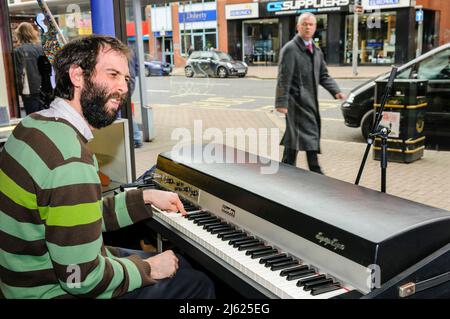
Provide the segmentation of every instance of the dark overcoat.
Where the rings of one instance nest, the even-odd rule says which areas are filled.
[[[307,151],[320,151],[320,144],[321,124],[318,100],[318,84],[322,86],[334,97],[340,90],[336,82],[329,76],[326,64],[324,60],[322,51],[315,44],[312,55],[305,45],[303,40],[298,36],[297,35],[281,49],[275,104],[275,108],[287,108],[288,112],[286,115],[286,130],[280,144],[292,149]]]

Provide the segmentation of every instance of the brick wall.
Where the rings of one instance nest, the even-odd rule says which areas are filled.
[[[151,10],[151,6],[147,6],[145,10],[146,18],[146,22],[148,23],[148,27],[149,33],[148,31],[149,37],[148,45],[149,47],[149,51],[150,55],[156,59],[158,58],[156,53],[155,40],[154,34],[151,28],[151,16],[150,14]]]
[[[450,42],[450,19],[447,18],[450,13],[450,1],[446,0],[417,0],[416,5],[422,5],[426,9],[431,9],[440,12],[439,31],[439,44],[441,45]]]

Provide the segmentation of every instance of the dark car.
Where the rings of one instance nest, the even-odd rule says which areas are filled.
[[[445,44],[422,55],[401,66],[398,70],[397,79],[424,79],[428,80],[427,101],[428,102],[425,120],[424,134],[432,140],[449,142],[450,136],[450,44]],[[361,127],[361,133],[366,140],[373,122],[374,110],[373,105],[376,80],[387,79],[390,73],[386,73],[368,81],[353,89],[348,96],[347,100],[342,103],[341,109],[346,125],[350,127]]]
[[[209,77],[217,76],[221,78],[225,78],[229,76],[233,76],[244,77],[247,73],[248,67],[245,62],[234,60],[229,54],[219,51],[194,51],[188,58],[185,68],[185,73],[186,77],[192,77],[195,75],[203,75]]]
[[[145,66],[145,76],[149,77],[150,76],[157,75],[155,76],[169,75],[172,71],[172,67],[169,63],[165,63],[160,61],[146,61],[144,62]]]

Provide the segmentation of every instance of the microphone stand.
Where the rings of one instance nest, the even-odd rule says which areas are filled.
[[[380,109],[376,114],[375,120],[372,126],[372,128],[367,140],[367,144],[355,183],[355,185],[358,185],[360,181],[366,161],[372,145],[374,143],[375,137],[381,137],[381,146],[382,150],[381,159],[380,166],[381,164],[381,192],[386,193],[386,179],[387,157],[387,138],[391,130],[387,128],[380,125],[381,120],[385,105],[388,97],[393,86],[394,79],[395,79],[398,68],[394,66],[391,71],[390,76],[388,81],[383,95],[381,101]]]

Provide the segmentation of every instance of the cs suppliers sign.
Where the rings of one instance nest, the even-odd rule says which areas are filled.
[[[319,13],[349,11],[350,0],[294,0],[292,1],[278,1],[260,2],[260,16],[266,17],[271,16],[290,15],[299,14],[305,12]]]

